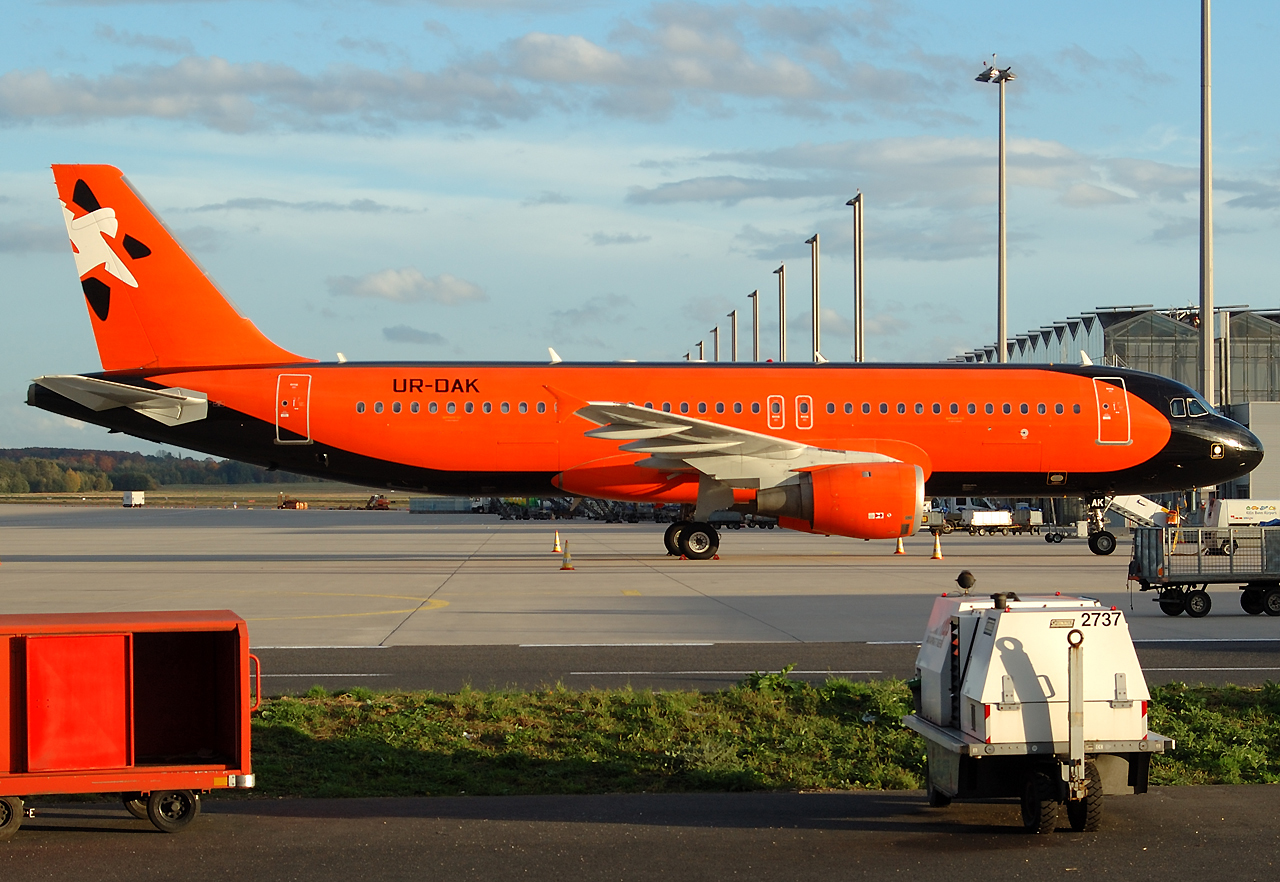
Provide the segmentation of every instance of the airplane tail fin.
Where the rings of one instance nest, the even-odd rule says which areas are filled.
[[[186,252],[117,168],[105,165],[52,165],[65,222],[104,370],[230,365],[283,364],[310,361],[277,346],[236,310]]]

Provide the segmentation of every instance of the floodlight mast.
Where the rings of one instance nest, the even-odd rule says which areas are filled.
[[[779,319],[780,325],[779,362],[786,362],[786,297],[785,274],[785,263],[773,272],[779,277]]]
[[[760,358],[759,313],[759,294],[758,289],[747,295],[752,302],[752,322],[753,338],[752,361],[759,362]]]
[[[993,53],[992,62],[974,79],[979,82],[999,84],[999,128],[998,225],[998,306],[997,329],[997,361],[1002,364],[1008,361],[1006,257],[1006,184],[1005,111],[1005,85],[1017,77],[1010,68],[1000,69],[995,66],[995,57]]]
[[[865,343],[864,324],[863,218],[864,204],[863,195],[859,189],[856,196],[845,204],[854,208],[854,329],[853,360],[857,363],[863,362],[865,356],[864,347]]]

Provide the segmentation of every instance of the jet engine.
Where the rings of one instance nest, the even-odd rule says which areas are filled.
[[[884,539],[911,536],[917,531],[924,498],[924,473],[920,466],[900,461],[829,466],[800,473],[798,482],[760,490],[756,497],[757,514],[778,518],[780,526],[807,532],[870,539]]]

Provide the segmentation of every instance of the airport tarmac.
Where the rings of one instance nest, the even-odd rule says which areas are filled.
[[[934,596],[955,588],[955,574],[967,568],[979,579],[974,593],[1084,593],[1127,611],[1134,638],[1145,641],[1280,640],[1280,619],[1243,613],[1235,588],[1214,589],[1215,609],[1206,619],[1167,618],[1147,594],[1127,592],[1127,550],[1123,544],[1112,557],[1094,556],[1082,542],[1046,543],[1039,537],[943,537],[944,561],[931,560],[929,535],[907,539],[907,555],[893,555],[893,544],[756,529],[723,532],[719,561],[671,559],[661,548],[661,524],[605,524],[587,521],[500,521],[494,516],[413,515],[402,512],[90,508],[0,505],[0,608],[9,613],[162,609],[230,609],[247,618],[256,647],[448,645],[538,645],[917,642]],[[575,571],[561,572],[561,556],[551,551],[556,529],[570,547]]]

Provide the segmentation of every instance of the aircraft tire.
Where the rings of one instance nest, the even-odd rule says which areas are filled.
[[[1101,531],[1092,535],[1090,539],[1090,548],[1095,554],[1103,556],[1112,554],[1115,550],[1117,543],[1114,535],[1107,531]]]
[[[1212,600],[1208,593],[1201,588],[1185,593],[1183,600],[1184,609],[1191,618],[1201,618],[1208,615],[1212,606]]]
[[[719,536],[716,530],[708,524],[702,523],[688,523],[679,536],[679,543],[682,554],[689,559],[698,560],[704,560],[712,558],[718,550]]]
[[[679,557],[682,553],[679,542],[679,535],[688,522],[677,521],[669,525],[664,534],[664,542],[668,555]]]

